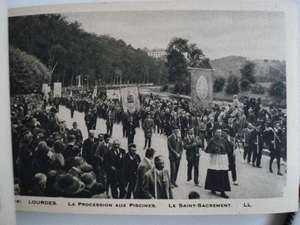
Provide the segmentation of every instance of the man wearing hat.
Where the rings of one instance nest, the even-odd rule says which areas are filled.
[[[69,197],[75,198],[79,196],[81,191],[83,191],[85,187],[84,183],[79,180],[78,178],[74,177],[70,174],[63,174],[65,175],[61,175],[57,182],[56,182],[54,186],[59,193],[60,196],[65,197]]]
[[[203,144],[200,139],[199,137],[194,134],[194,128],[190,127],[192,128],[189,128],[187,137],[184,140],[184,148],[186,151],[186,158],[188,162],[187,181],[188,184],[192,179],[192,171],[194,167],[194,182],[196,186],[200,186],[199,181],[199,166],[200,152],[200,148],[203,148]]]
[[[40,173],[47,174],[50,170],[51,160],[48,155],[50,149],[45,141],[41,141],[38,145],[35,152],[33,154],[32,163],[31,161],[32,168],[31,169],[32,176],[33,176],[38,173]]]
[[[169,136],[167,140],[169,155],[170,164],[171,176],[171,182],[172,188],[177,187],[178,187],[177,183],[176,183],[178,171],[179,169],[181,158],[182,153],[183,149],[183,143],[180,135],[180,131],[178,127],[174,127],[173,130],[173,134]]]

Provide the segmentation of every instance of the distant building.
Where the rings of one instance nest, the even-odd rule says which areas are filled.
[[[151,50],[148,50],[147,52],[148,56],[155,58],[161,58],[165,56],[166,54],[165,50],[161,49],[155,49]]]

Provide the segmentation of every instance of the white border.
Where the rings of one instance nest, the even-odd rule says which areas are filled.
[[[163,200],[157,201],[145,200],[131,200],[77,199],[53,198],[39,198],[19,196],[14,198],[22,202],[16,205],[18,210],[46,212],[77,213],[115,214],[174,215],[228,214],[248,214],[275,213],[295,211],[298,209],[298,157],[299,117],[298,68],[297,45],[297,18],[296,3],[246,2],[143,2],[132,2],[130,3],[95,3],[75,5],[58,5],[30,7],[17,9],[9,9],[9,16],[25,15],[49,13],[53,13],[95,11],[154,10],[224,10],[255,11],[280,11],[285,12],[286,37],[287,93],[287,109],[288,113],[287,120],[288,132],[287,185],[285,189],[283,198],[263,199],[250,199],[244,200],[240,199],[216,200],[173,200],[169,201]],[[188,204],[230,204],[231,208],[179,208],[179,203]],[[68,202],[76,203],[83,202],[112,203],[113,207],[103,207],[99,208],[89,207],[74,207],[68,206]],[[40,200],[55,201],[58,206],[33,205],[28,203],[33,200]],[[135,208],[129,207],[129,203],[155,204],[157,208]],[[119,208],[114,205],[118,203],[127,204],[127,208]],[[168,204],[175,204],[176,208],[170,208]],[[251,205],[251,207],[243,207],[247,206]]]

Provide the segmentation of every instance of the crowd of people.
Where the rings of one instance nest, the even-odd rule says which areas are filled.
[[[273,173],[272,165],[275,158],[277,163],[277,174],[281,176],[280,161],[286,155],[286,115],[282,109],[264,107],[259,99],[250,98],[238,99],[238,96],[233,96],[233,102],[227,105],[213,104],[211,109],[197,110],[189,106],[189,102],[182,100],[174,101],[162,99],[151,94],[149,98],[140,98],[140,109],[132,113],[124,112],[122,105],[117,99],[108,99],[104,92],[99,92],[96,97],[85,91],[74,90],[65,92],[61,97],[54,96],[47,98],[41,94],[35,94],[11,97],[12,144],[15,182],[15,194],[34,196],[89,198],[111,198],[164,199],[173,199],[173,188],[179,187],[176,182],[181,160],[185,151],[187,162],[187,185],[193,181],[196,186],[202,186],[199,182],[199,170],[200,152],[204,151],[211,155],[204,188],[214,193],[219,192],[221,197],[228,198],[225,192],[230,191],[230,185],[228,171],[232,173],[233,184],[238,185],[235,160],[235,149],[243,149],[243,159],[254,167],[261,168],[261,161],[263,149],[268,149],[270,153],[269,172]],[[67,128],[65,121],[60,121],[56,115],[59,111],[59,105],[64,105],[70,109],[70,117],[73,118],[75,110],[83,114],[88,136],[85,140],[75,120],[72,128]],[[165,135],[168,148],[170,165],[170,174],[164,167],[165,160],[163,156],[155,154],[155,150],[151,147],[153,133]],[[144,143],[145,155],[143,159],[136,153],[137,149],[134,138],[136,133],[136,129],[142,129],[144,133]],[[122,124],[123,135],[128,141],[127,149],[121,149],[119,140],[114,137],[114,124]],[[95,134],[98,117],[106,120],[106,133]]]

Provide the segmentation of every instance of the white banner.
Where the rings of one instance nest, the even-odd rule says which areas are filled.
[[[122,88],[121,91],[122,101],[123,109],[125,113],[128,111],[131,113],[134,113],[135,111],[140,109],[140,105],[138,89],[137,87],[129,87],[125,88]]]
[[[110,99],[120,99],[120,94],[121,96],[120,91],[119,89],[114,89],[112,90],[107,90],[107,98]]]
[[[48,84],[42,84],[42,93],[46,94],[48,90]]]
[[[54,93],[54,97],[58,97],[57,96],[61,97],[61,83],[54,83],[54,91],[53,89]]]

